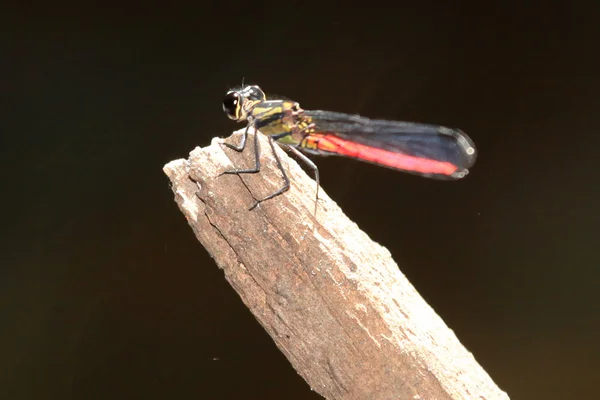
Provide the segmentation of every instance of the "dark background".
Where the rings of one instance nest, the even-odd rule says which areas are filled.
[[[44,6],[7,7],[1,14],[2,35],[0,160],[3,179],[0,294],[0,399],[165,399],[317,399],[250,314],[192,232],[177,207],[161,166],[240,127],[224,116],[220,104],[227,89],[244,81],[296,100],[306,109],[326,109],[382,118],[435,123],[463,129],[475,140],[480,156],[470,175],[461,182],[433,181],[341,158],[317,159],[324,189],[374,240],[389,248],[402,270],[511,399],[570,399],[595,397],[600,376],[600,216],[600,161],[600,64],[597,59],[600,34],[595,3],[560,6],[548,1],[533,4],[395,2],[395,8],[286,1],[225,2],[220,5],[164,3],[80,5],[49,2]]]

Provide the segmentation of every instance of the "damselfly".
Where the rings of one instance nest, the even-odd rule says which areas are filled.
[[[227,147],[240,152],[245,149],[250,126],[255,129],[254,142],[255,168],[225,171],[224,174],[256,173],[260,171],[260,150],[256,130],[268,136],[274,156],[283,177],[283,186],[273,193],[257,201],[250,209],[287,191],[291,184],[274,147],[275,142],[299,156],[315,173],[318,201],[319,175],[317,166],[302,153],[325,155],[339,155],[430,178],[445,179],[460,179],[467,175],[476,158],[476,149],[470,138],[460,130],[434,125],[371,119],[361,116],[321,110],[303,110],[297,102],[286,100],[267,100],[265,93],[257,86],[247,86],[237,90],[229,90],[223,102],[223,109],[229,118],[238,122],[247,122],[247,127],[238,146],[223,142]]]

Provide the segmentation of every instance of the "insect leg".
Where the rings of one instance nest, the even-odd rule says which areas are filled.
[[[239,144],[237,146],[226,142],[221,142],[221,144],[225,146],[238,152],[242,152],[244,150],[248,135],[250,126],[253,124],[249,123],[248,124],[241,139]]]
[[[226,174],[258,173],[260,170],[260,148],[258,140],[259,131],[254,130],[254,141],[255,163],[255,167],[251,169],[243,169],[231,170],[222,172],[219,176]],[[240,143],[240,145],[238,146],[231,145],[227,143],[223,143],[228,147],[239,152],[244,150],[250,124],[249,124]]]
[[[275,146],[275,141],[273,137],[269,135],[269,143],[271,147],[273,154],[278,166],[283,176],[284,184],[280,189],[267,196],[262,199],[258,200],[250,209],[251,210],[253,209],[261,203],[265,201],[273,198],[289,190],[290,182],[288,177],[284,169],[281,161],[276,151]]]

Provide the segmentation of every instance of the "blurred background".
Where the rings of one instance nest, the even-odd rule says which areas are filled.
[[[0,260],[0,397],[4,399],[152,399],[175,398],[228,399],[317,399],[245,307],[194,235],[174,202],[162,165],[241,127],[225,117],[220,104],[227,90],[242,83],[258,84],[267,92],[296,100],[306,109],[326,109],[380,118],[424,122],[460,128],[473,137],[480,155],[468,178],[456,183],[429,180],[342,158],[317,158],[324,189],[372,239],[389,248],[401,269],[511,399],[567,399],[595,397],[600,370],[600,178],[600,100],[599,24],[597,3],[555,6],[553,2],[395,2],[394,8],[364,5],[297,2],[139,3],[2,5],[2,29],[0,166],[3,174]]]

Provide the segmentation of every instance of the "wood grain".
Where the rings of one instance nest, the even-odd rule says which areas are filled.
[[[217,176],[226,169],[251,167],[253,162],[252,139],[243,154],[224,148],[214,138],[211,146],[193,149],[188,160],[176,160],[165,165],[164,171],[171,180],[176,202],[199,240],[225,274],[226,278],[296,370],[316,392],[328,399],[508,399],[435,312],[423,299],[402,273],[386,249],[374,242],[351,221],[325,193],[321,190],[316,220],[313,216],[315,182],[279,148],[278,152],[293,183],[288,192],[249,211],[255,199],[264,197],[280,187],[282,180],[265,137],[260,135],[262,170],[257,174]],[[239,131],[227,140],[231,143],[238,143],[240,136]]]

